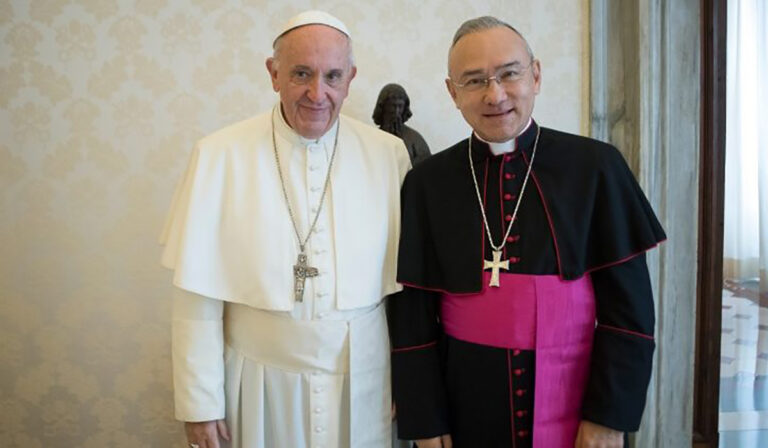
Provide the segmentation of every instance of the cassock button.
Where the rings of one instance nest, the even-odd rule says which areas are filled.
[[[324,391],[324,388],[320,386],[316,387],[312,390],[316,393],[320,393]]]
[[[517,263],[521,260],[520,259],[519,257],[510,257],[509,259],[510,263],[516,264]]]
[[[514,370],[514,375],[517,376],[521,376],[523,372],[523,369],[519,368]]]
[[[528,435],[528,431],[526,430],[521,430],[517,432],[518,437],[523,438],[527,437]]]
[[[527,411],[523,410],[519,410],[515,412],[516,416],[516,417],[520,418],[524,417],[527,413]]]
[[[504,176],[505,180],[510,180],[514,179],[514,175],[511,173],[505,173]]]
[[[507,162],[511,161],[513,157],[511,155],[507,155],[504,157],[504,161]]]
[[[509,214],[505,216],[505,222],[506,220],[508,222],[512,220],[512,215],[509,215]]]
[[[513,195],[509,193],[505,193],[503,197],[504,199],[504,200],[508,201],[512,200],[514,196]]]
[[[507,236],[507,242],[512,243],[517,242],[520,238],[520,236],[518,235]]]
[[[524,394],[525,396],[526,390],[524,389],[517,389],[515,392],[515,393],[518,397],[522,397]]]
[[[318,433],[322,433],[324,431],[324,427],[320,426],[316,426],[315,428],[315,432]]]
[[[518,349],[514,349],[516,350],[513,350],[512,354],[514,355],[512,356],[517,356],[522,352]]]

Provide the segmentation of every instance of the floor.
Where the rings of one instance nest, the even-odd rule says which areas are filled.
[[[768,447],[768,310],[766,297],[760,297],[757,281],[750,280],[741,282],[726,281],[723,292],[721,359],[720,405],[720,448],[751,448]]]

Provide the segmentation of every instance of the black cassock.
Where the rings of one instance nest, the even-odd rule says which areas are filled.
[[[423,439],[450,432],[455,447],[532,447],[533,429],[535,374],[536,351],[478,345],[446,335],[440,323],[440,301],[444,294],[483,293],[483,258],[490,259],[491,249],[484,227],[468,161],[468,139],[425,160],[407,175],[402,190],[402,229],[397,280],[405,285],[404,291],[388,298],[388,312],[392,350],[393,393],[397,409],[399,439]],[[503,259],[510,259],[510,274],[557,275],[565,281],[591,276],[597,319],[581,413],[583,419],[626,432],[637,431],[644,407],[654,348],[654,311],[651,287],[644,253],[666,238],[646,198],[621,155],[613,146],[594,140],[541,127],[533,168],[510,235],[505,242]],[[498,244],[514,209],[531,157],[538,126],[534,121],[516,140],[516,150],[511,154],[495,156],[478,138],[473,138],[472,157],[492,236]]]

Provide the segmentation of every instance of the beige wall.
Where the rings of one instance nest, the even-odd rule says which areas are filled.
[[[368,122],[379,89],[387,82],[401,82],[411,95],[414,117],[409,124],[421,131],[433,149],[442,149],[469,133],[443,87],[448,43],[456,27],[466,18],[491,13],[511,22],[527,35],[543,66],[543,90],[534,116],[545,125],[576,132],[586,127],[586,4],[584,0],[494,1],[436,0],[379,2],[343,1],[96,0],[86,1],[0,0],[0,438],[4,447],[181,447],[181,427],[172,420],[169,350],[170,273],[160,268],[157,239],[173,188],[195,139],[221,126],[263,110],[275,102],[263,63],[278,25],[293,13],[311,7],[326,9],[346,21],[354,35],[359,70],[344,112]]]

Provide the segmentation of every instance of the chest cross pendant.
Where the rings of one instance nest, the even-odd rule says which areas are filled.
[[[509,270],[509,260],[501,261],[502,251],[492,251],[493,255],[493,261],[485,260],[483,270],[492,269],[492,273],[491,278],[489,284],[490,287],[500,287],[499,278],[499,269]]]
[[[303,302],[303,295],[305,287],[305,282],[307,278],[318,276],[318,269],[307,265],[307,255],[302,251],[298,256],[297,263],[293,266],[294,278],[294,286],[295,300],[299,302]]]

